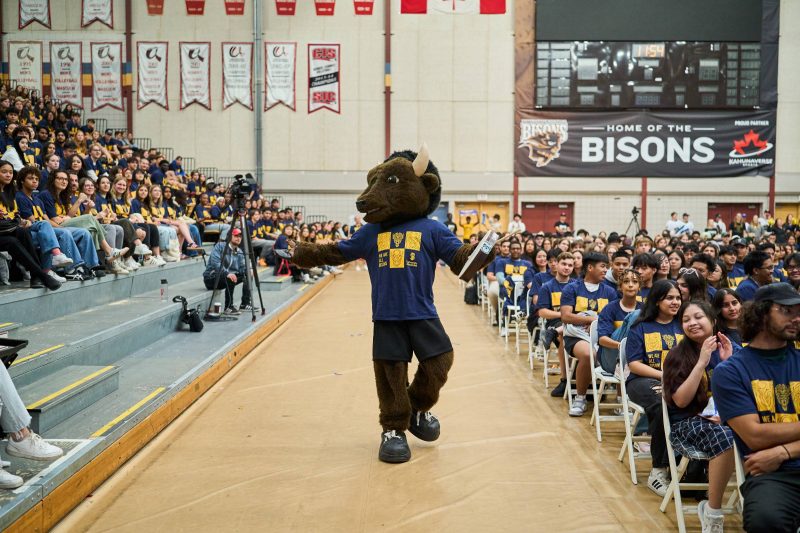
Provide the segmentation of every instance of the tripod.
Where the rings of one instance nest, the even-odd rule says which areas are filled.
[[[639,234],[641,230],[638,218],[638,210],[634,210],[632,213],[632,217],[623,235],[628,235],[629,232],[633,227],[636,231],[634,236]]]
[[[258,264],[255,258],[250,234],[247,230],[246,215],[243,199],[238,192],[231,191],[234,199],[233,204],[235,214],[230,229],[227,234],[220,262],[220,268],[216,274],[213,293],[204,317],[207,320],[218,320],[225,319],[218,315],[211,315],[211,308],[217,295],[220,278],[222,274],[226,256],[231,253],[230,244],[234,228],[240,228],[243,234],[242,243],[245,261],[245,278],[243,282],[243,290],[247,290],[250,295],[251,305],[251,321],[256,322],[256,312],[254,303],[253,285],[255,286],[259,301],[262,316],[266,314],[263,302],[257,268]],[[228,291],[227,283],[222,290]]]

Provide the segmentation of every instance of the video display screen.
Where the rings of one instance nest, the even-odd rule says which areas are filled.
[[[761,52],[759,43],[703,42],[674,41],[670,42],[556,41],[536,41],[536,108],[590,108],[601,109],[664,108],[697,109],[704,108],[737,109],[758,107]]]

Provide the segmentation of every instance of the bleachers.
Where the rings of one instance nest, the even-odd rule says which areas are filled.
[[[65,449],[66,456],[51,464],[14,459],[9,470],[24,477],[27,484],[15,491],[0,491],[0,531],[7,527],[118,440],[146,417],[187,389],[241,342],[250,345],[245,351],[232,352],[238,357],[256,345],[248,338],[285,319],[296,307],[332,280],[332,276],[312,285],[294,285],[285,277],[271,277],[271,269],[260,269],[266,317],[258,316],[254,324],[247,313],[234,321],[206,321],[204,331],[192,334],[181,321],[181,305],[172,302],[173,295],[185,296],[191,307],[201,306],[203,313],[213,294],[203,286],[201,275],[205,267],[201,259],[190,259],[156,268],[146,268],[127,276],[110,276],[85,282],[67,282],[56,292],[25,288],[28,283],[15,283],[9,288],[0,290],[0,335],[30,340],[8,370],[33,418],[32,428]],[[168,280],[169,299],[160,301],[161,279]]]

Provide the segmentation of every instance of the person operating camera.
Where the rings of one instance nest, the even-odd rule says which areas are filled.
[[[207,267],[203,274],[204,284],[208,290],[224,289],[225,299],[225,313],[239,315],[242,311],[251,309],[251,297],[248,285],[245,281],[246,272],[245,255],[240,247],[242,242],[242,233],[240,228],[233,228],[227,250],[225,249],[226,243],[221,241],[215,245],[209,258]],[[242,284],[242,295],[241,304],[238,309],[233,304],[233,292],[237,284]]]

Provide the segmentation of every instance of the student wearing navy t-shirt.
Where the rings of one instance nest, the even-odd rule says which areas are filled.
[[[748,345],[715,368],[712,383],[713,394],[720,417],[733,431],[748,476],[741,487],[744,502],[743,523],[746,531],[795,531],[800,523],[800,411],[800,344],[797,340],[800,330],[800,296],[788,283],[776,283],[759,288],[752,302],[746,304],[740,321],[742,338]]]
[[[621,297],[621,292],[620,281],[623,274],[630,267],[631,259],[627,252],[623,250],[618,250],[612,255],[610,266],[602,283],[617,291],[618,296]]]
[[[544,271],[535,273],[532,280],[531,287],[532,294],[538,295],[539,289],[546,283],[555,278],[559,256],[563,251],[559,248],[552,248],[547,254],[547,269]],[[535,304],[538,302],[534,301],[531,303]]]
[[[755,251],[747,255],[744,260],[744,268],[747,278],[740,283],[736,289],[737,293],[744,302],[752,301],[756,292],[759,287],[772,283],[773,271],[773,265],[772,260],[769,255],[762,251]]]
[[[532,331],[536,315],[545,319],[545,330],[543,339],[545,350],[549,350],[552,341],[557,343],[561,377],[559,384],[551,392],[551,396],[556,397],[563,396],[566,386],[566,367],[564,354],[563,331],[560,312],[563,292],[567,286],[576,281],[571,277],[574,267],[574,259],[571,253],[563,252],[559,255],[556,270],[556,277],[546,283],[539,289],[535,307],[536,311],[529,316],[529,330]]]
[[[629,269],[623,272],[619,281],[619,286],[622,293],[622,297],[610,303],[600,312],[598,320],[598,343],[601,347],[598,352],[601,366],[608,372],[613,372],[618,363],[620,341],[612,337],[615,331],[621,327],[629,314],[641,308],[641,303],[637,299],[640,288],[640,276],[635,270]]]
[[[667,405],[671,429],[671,443],[677,453],[687,456],[693,452],[700,452],[709,457],[709,480],[708,499],[700,502],[697,509],[703,529],[721,531],[723,526],[722,499],[729,480],[734,470],[733,433],[729,427],[721,425],[710,397],[714,369],[742,347],[735,345],[724,335],[714,333],[714,310],[707,301],[688,301],[683,303],[678,315],[685,336],[669,353],[662,365],[663,396]]]
[[[496,310],[499,308],[499,301],[500,285],[496,273],[500,269],[502,264],[510,255],[510,246],[508,241],[504,241],[496,244],[497,254],[496,258],[492,261],[486,269],[486,274],[488,283],[487,292],[491,309]]]
[[[734,238],[731,242],[735,255],[735,261],[733,265],[729,270],[728,278],[731,288],[736,289],[741,282],[745,279],[746,275],[743,261],[748,252],[748,248],[746,242],[739,238]]]
[[[680,292],[674,281],[666,280],[658,280],[653,286],[649,296],[627,336],[626,356],[630,372],[627,382],[627,391],[630,398],[645,410],[648,421],[648,432],[651,436],[652,469],[648,478],[648,488],[663,498],[669,484],[668,475],[669,464],[662,415],[661,392],[661,367],[662,361],[673,347],[684,337],[681,326],[676,317],[682,302]]]
[[[653,254],[649,253],[642,253],[633,257],[631,267],[639,273],[641,285],[638,300],[645,303],[653,285],[654,279],[659,267],[659,262]]]
[[[583,280],[577,280],[563,290],[561,302],[561,319],[563,323],[583,327],[586,331],[585,337],[570,336],[565,333],[564,338],[565,352],[579,360],[575,371],[576,379],[576,393],[569,411],[570,416],[582,416],[586,411],[586,392],[590,383],[591,375],[588,331],[590,326],[609,302],[618,298],[615,291],[602,283],[608,268],[608,257],[596,252],[586,253],[583,259],[585,275]]]
[[[518,298],[513,304],[521,308],[525,308],[525,298],[528,288],[524,283],[524,276],[526,272],[533,269],[533,264],[522,258],[522,246],[520,242],[516,240],[512,240],[509,247],[510,251],[510,257],[501,264],[496,273],[500,287],[500,292],[503,299],[503,321],[507,315],[508,306],[512,305],[512,301],[514,297],[515,285],[518,282],[523,282],[523,289]],[[507,331],[505,325],[501,332],[501,336],[507,336]]]

